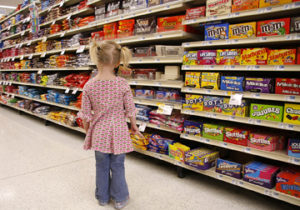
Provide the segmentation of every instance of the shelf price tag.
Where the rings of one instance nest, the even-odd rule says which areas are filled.
[[[75,88],[72,92],[73,95],[77,93],[78,89],[77,87],[76,90]]]
[[[27,43],[27,46],[30,46],[31,45],[31,41]]]
[[[41,68],[38,72],[38,74],[42,74],[42,70],[43,71]]]
[[[233,185],[237,185],[237,180],[236,179],[232,179],[232,181],[231,181]]]
[[[62,50],[60,54],[63,55],[65,54],[65,50]]]
[[[291,96],[286,96],[285,99],[286,101],[290,101],[294,102],[295,100],[295,96],[289,95]]]
[[[56,19],[55,21],[54,19],[51,25],[54,25],[56,23]]]
[[[254,93],[250,95],[252,96],[250,97],[255,98],[260,98],[261,97],[260,93]]]
[[[20,60],[23,60],[24,56],[23,54],[20,58]]]
[[[64,4],[64,0],[62,1],[61,2],[59,6],[60,7],[62,7]]]
[[[43,37],[42,42],[46,42],[47,41],[47,37],[45,37],[47,36]]]
[[[80,53],[84,52],[85,48],[85,45],[81,45],[76,51],[76,53]]]
[[[251,148],[247,147],[245,147],[244,150],[244,152],[249,153],[251,153]]]
[[[173,106],[167,105],[163,103],[158,103],[157,106],[158,104],[158,108],[157,113],[161,114],[170,115],[171,115],[173,108]]]
[[[280,71],[285,69],[285,66],[283,65],[276,65],[278,66],[274,66],[274,70],[279,70]]]
[[[217,172],[216,178],[220,180],[223,180],[223,175],[222,174],[218,174]]]
[[[25,36],[24,35],[26,31],[25,30],[21,32],[21,36]]]
[[[45,52],[43,53],[42,53],[40,57],[42,57],[42,58],[46,56],[46,52]]]
[[[142,132],[144,132],[146,128],[147,124],[148,123],[142,122],[139,127],[139,131]]]
[[[236,94],[232,94],[230,98],[229,105],[235,105],[240,106],[242,104],[242,100],[243,94],[238,93]]]
[[[288,163],[289,162],[293,164],[300,165],[300,158],[293,157],[289,157]]]
[[[272,191],[271,190],[265,189],[264,192],[264,194],[268,196],[272,196]]]
[[[260,37],[259,40],[261,42],[265,42],[267,39],[267,37]]]
[[[190,43],[186,42],[188,43],[183,43],[183,47],[191,46],[190,45]]]
[[[254,124],[259,125],[261,125],[262,121],[260,120],[256,120],[255,119]]]
[[[226,142],[222,142],[221,145],[222,146],[226,148],[228,147],[228,144]]]
[[[12,60],[13,62],[15,59],[15,57],[13,57]]]
[[[34,54],[30,54],[30,57],[29,55],[28,59],[32,59],[33,55]]]
[[[70,88],[67,88],[65,91],[66,94],[70,92]]]
[[[289,130],[294,130],[294,125],[288,124],[287,123],[286,128]]]
[[[162,82],[155,82],[154,85],[159,86],[163,85],[160,83]]]
[[[19,48],[20,48],[24,45],[23,44],[24,43],[19,44]]]
[[[292,38],[292,36],[290,35],[286,35],[285,40],[291,40]]]

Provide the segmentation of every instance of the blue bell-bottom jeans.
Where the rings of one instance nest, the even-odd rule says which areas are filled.
[[[121,202],[126,200],[129,196],[128,188],[125,177],[125,169],[124,164],[125,158],[125,154],[121,154],[117,155],[104,153],[97,151],[95,151],[96,167],[96,188],[95,195],[98,200],[102,202],[108,202],[112,199],[117,202]]]

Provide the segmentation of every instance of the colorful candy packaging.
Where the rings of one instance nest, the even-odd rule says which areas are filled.
[[[243,91],[243,85],[244,77],[227,76],[221,76],[221,90],[232,91]]]
[[[200,88],[200,84],[201,72],[186,72],[185,77],[185,87],[187,87]]]
[[[300,79],[294,78],[276,78],[275,91],[276,94],[296,95],[300,95]]]
[[[197,111],[203,111],[203,97],[202,95],[198,95],[186,94],[185,97],[185,103],[183,103],[183,109],[185,109]]]
[[[165,138],[161,137],[160,135],[154,134],[149,138],[149,145],[147,146],[150,151],[156,152],[169,155],[168,154],[169,144],[173,144],[176,143],[172,140]]]
[[[174,159],[178,161],[185,162],[185,153],[189,151],[190,151],[190,147],[184,145],[180,143],[177,142],[173,144],[169,144],[169,156]]]
[[[267,65],[268,61],[268,53],[269,49],[267,48],[245,48],[247,49],[242,49],[241,54],[240,65]]]
[[[284,113],[283,122],[286,123],[300,125],[300,104],[293,104],[285,103],[284,108]]]
[[[277,191],[290,195],[300,198],[300,182],[299,184],[300,176],[300,172],[299,168],[293,167],[294,168],[290,167],[285,169],[284,170],[277,174],[276,182],[276,191]]]
[[[230,0],[207,0],[206,3],[206,16],[211,16],[222,15],[231,13],[231,9],[232,1]]]
[[[242,168],[243,168],[242,164],[231,161],[218,158],[217,161],[216,168],[216,172],[219,173],[232,177],[239,179],[243,178],[242,177]]]
[[[184,123],[184,133],[189,135],[200,136],[201,136],[203,128],[203,123],[187,120],[185,120]]]
[[[197,56],[198,52],[196,51],[186,51],[184,52],[183,61],[183,65],[198,65],[198,60]]]
[[[222,114],[234,116],[246,117],[247,116],[249,107],[247,102],[244,100],[242,100],[242,104],[240,106],[232,105],[229,104],[230,100],[230,98],[223,98],[222,113]]]
[[[291,20],[291,25],[290,32],[293,33],[299,33],[300,31],[300,17],[292,17]]]
[[[260,162],[254,161],[245,165],[244,174],[244,180],[253,184],[254,184],[271,189],[275,186],[276,176],[279,171],[280,168],[275,166],[265,164]]]
[[[292,65],[296,63],[296,49],[281,49],[279,50],[269,50],[268,63],[270,65]]]
[[[298,47],[297,50],[297,62],[295,63],[300,64],[300,47]]]
[[[290,33],[290,18],[281,18],[283,19],[266,20],[257,22],[257,35],[258,37],[265,36],[272,36],[281,35],[285,35]]]
[[[220,74],[218,73],[202,72],[201,84],[201,88],[211,89],[215,89],[215,90],[219,89],[219,82]]]
[[[203,103],[203,111],[210,112],[222,113],[223,98],[221,97],[208,96],[204,96]]]
[[[188,32],[192,31],[190,26],[182,25],[182,21],[185,19],[185,15],[179,15],[181,16],[163,17],[157,18],[157,32],[162,32],[176,30],[182,30]]]
[[[284,138],[281,136],[268,134],[262,133],[257,133],[251,132],[249,136],[248,145],[249,147],[261,150],[270,151],[280,150],[283,149],[284,145]]]
[[[242,49],[219,49],[218,48],[217,53],[216,61],[218,65],[238,65],[240,64],[241,50]]]
[[[288,146],[287,151],[288,149],[288,155],[293,157],[300,158],[300,139],[298,138],[290,138],[288,141]]]
[[[256,22],[247,22],[249,23],[231,24],[229,27],[229,39],[244,39],[256,37]]]
[[[216,50],[198,50],[198,57],[197,55],[198,61],[198,65],[216,65]]]
[[[219,157],[219,152],[204,148],[199,148],[191,150],[185,153],[185,163],[190,166],[194,167],[201,170],[206,170],[214,166],[215,166],[216,159]]]
[[[185,18],[186,20],[197,19],[201,17],[204,17],[205,16],[205,12],[206,8],[205,6],[200,6],[202,7],[198,7],[189,9],[186,10],[186,14]]]
[[[291,3],[293,1],[291,0],[260,0],[259,2],[259,6],[260,8],[272,6],[278,5]]]
[[[259,6],[259,0],[233,0],[232,3],[232,12],[234,12],[232,13],[246,10],[257,9]]]
[[[224,132],[224,142],[226,142],[239,145],[246,146],[248,145],[249,131],[247,130],[236,128],[225,127]]]
[[[245,91],[255,92],[264,93],[273,93],[274,86],[273,85],[273,80],[270,78],[251,78],[247,77],[245,80]]]
[[[250,118],[262,120],[268,120],[273,121],[282,122],[283,114],[283,108],[282,106],[274,105],[259,104],[251,103],[250,110]]]
[[[228,39],[229,35],[229,24],[227,23],[222,23],[224,24],[205,25],[205,40],[221,40]]]
[[[138,98],[149,99],[153,99],[154,97],[154,91],[152,90],[136,89],[135,92],[135,96]]]
[[[224,131],[224,127],[222,126],[211,124],[205,124],[207,123],[203,124],[203,135],[201,135],[205,138],[221,141],[223,141]]]

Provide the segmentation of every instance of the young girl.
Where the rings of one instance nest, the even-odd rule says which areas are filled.
[[[135,107],[130,87],[125,79],[115,76],[115,70],[121,61],[126,69],[131,58],[131,53],[129,49],[121,46],[112,41],[104,41],[100,43],[93,42],[90,51],[91,60],[97,65],[98,70],[98,74],[85,85],[83,92],[82,103],[82,107],[78,115],[83,121],[86,132],[86,136],[84,144],[84,149],[90,149],[95,150],[96,168],[96,190],[95,194],[101,206],[107,205],[112,198],[116,209],[121,209],[127,205],[129,198],[129,194],[127,184],[125,178],[124,162],[126,153],[133,151],[133,149],[127,123],[126,118],[130,119],[132,133],[143,136],[138,130],[136,124],[135,111]]]

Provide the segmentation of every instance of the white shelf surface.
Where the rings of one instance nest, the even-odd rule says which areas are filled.
[[[153,128],[159,130],[166,131],[177,134],[181,134],[181,132],[166,126],[153,124],[154,123],[145,122],[138,120],[137,121],[137,125],[142,125],[140,124],[146,123],[146,128],[149,127],[149,128]],[[127,122],[130,122],[128,119]]]
[[[158,107],[161,103],[168,105],[173,106],[174,109],[181,110],[182,105],[180,104],[182,103],[176,102],[163,101],[152,99],[142,99],[134,97],[134,103],[143,105],[156,106]]]
[[[64,68],[40,68],[24,69],[0,69],[0,72],[18,72],[18,71],[22,72],[26,72],[29,71],[27,72],[41,71],[39,70],[44,71],[78,71],[91,70],[91,68],[89,67],[79,67],[75,68],[71,67],[66,67]]]
[[[179,80],[144,80],[132,79],[127,82],[131,85],[149,86],[154,87],[158,87],[175,88],[182,88],[183,82]]]
[[[182,57],[178,56],[150,56],[148,57],[133,57],[130,62],[130,64],[146,64],[163,63],[169,63],[173,64],[178,63],[178,64],[182,63]]]

